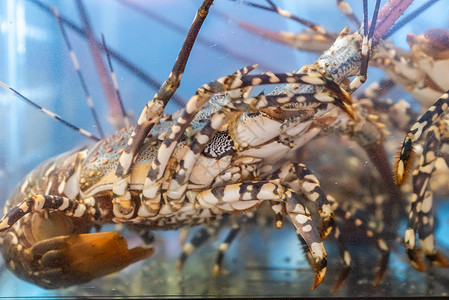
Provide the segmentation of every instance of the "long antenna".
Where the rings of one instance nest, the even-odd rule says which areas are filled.
[[[213,40],[206,37],[198,36],[197,38],[197,42],[210,49],[224,54],[238,60],[244,62],[244,65],[252,65],[258,63],[260,68],[267,71],[276,69],[275,67],[268,64],[263,64],[257,61],[250,55],[245,54],[236,52],[233,48],[229,48],[224,44],[220,44]],[[184,36],[187,34],[188,30],[169,19],[162,16],[154,12],[142,5],[143,2],[138,2],[134,0],[115,0],[119,3],[126,7],[131,9],[144,16],[163,25]],[[212,48],[211,45],[215,45]]]
[[[14,89],[9,86],[5,83],[1,81],[0,82],[0,87],[1,87],[17,95],[20,99],[41,111],[43,113],[58,121],[68,127],[95,141],[99,141],[100,139],[89,132],[68,122],[53,112],[50,111],[40,106]]]
[[[146,84],[151,87],[157,90],[161,86],[161,82],[160,82],[148,74],[142,69],[138,66],[127,59],[117,51],[113,49],[109,48],[110,55],[115,59],[129,71],[140,79]],[[69,20],[62,15],[60,15],[61,22],[67,26],[75,32],[85,38],[88,36],[85,30]],[[28,0],[28,2],[32,3],[48,14],[53,15],[50,6],[46,4],[39,0]],[[182,106],[188,101],[178,95],[173,95],[172,100],[178,104]],[[97,44],[101,45],[101,42],[95,39]]]
[[[105,40],[103,33],[101,34],[103,46],[105,50],[107,57],[108,64],[110,72],[110,74],[113,84],[117,99],[120,105],[120,108],[125,124],[126,127],[130,126],[130,123],[128,115],[126,113],[119,88],[117,79],[112,64],[108,49],[106,45]]]
[[[74,52],[65,30],[63,25],[60,19],[58,10],[54,7],[51,8],[55,16],[62,34],[69,52],[73,64],[76,71],[86,97],[86,100],[93,117],[96,125],[100,134],[101,138],[104,138],[104,132],[99,120],[92,98],[90,94],[83,75],[81,71],[79,63],[75,52]]]
[[[330,33],[326,31],[323,27],[310,21],[304,19],[290,13],[290,12],[283,10],[277,6],[270,0],[265,0],[268,4],[267,6],[252,2],[243,0],[229,0],[234,2],[238,2],[247,6],[252,7],[258,8],[263,10],[270,11],[297,22],[307,27],[320,34],[321,34],[330,39],[335,39],[334,33]]]

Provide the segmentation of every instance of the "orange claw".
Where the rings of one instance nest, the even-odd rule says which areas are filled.
[[[145,249],[140,247],[128,249],[127,241],[119,234],[115,232],[104,232],[100,233],[73,235],[67,240],[68,247],[67,254],[70,264],[70,268],[80,272],[90,273],[93,278],[103,276],[120,270],[131,264],[148,257],[153,254],[154,249]]]
[[[35,271],[36,277],[32,280],[37,284],[50,289],[58,288],[87,282],[95,278],[116,272],[126,267],[131,264],[148,257],[153,254],[154,250],[137,247],[132,249],[128,249],[127,241],[119,234],[115,232],[99,232],[101,233],[79,234],[67,235],[41,241],[36,244],[30,249],[31,255],[38,264],[38,270]]]

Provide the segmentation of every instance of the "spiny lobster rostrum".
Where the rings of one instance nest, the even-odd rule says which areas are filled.
[[[171,74],[155,96],[145,107],[136,125],[122,130],[111,136],[85,147],[62,154],[43,163],[29,174],[12,194],[6,204],[0,226],[1,251],[7,267],[19,277],[46,288],[58,288],[80,283],[117,271],[132,263],[150,256],[154,250],[143,247],[128,249],[125,239],[115,232],[89,233],[92,228],[98,228],[107,223],[125,223],[130,229],[139,231],[164,230],[207,223],[226,213],[247,211],[266,201],[270,202],[280,228],[283,214],[288,217],[308,251],[309,262],[316,272],[314,288],[320,284],[326,272],[327,256],[322,242],[334,228],[334,213],[331,206],[336,201],[322,190],[317,179],[304,164],[290,162],[289,157],[318,134],[321,126],[328,125],[338,118],[366,123],[365,117],[354,111],[349,94],[346,90],[353,91],[364,81],[371,47],[375,47],[384,33],[412,1],[390,1],[373,19],[369,27],[365,17],[364,34],[344,29],[330,48],[313,64],[305,67],[298,73],[249,75],[255,66],[244,68],[231,75],[203,85],[181,110],[171,115],[163,115],[164,108],[179,84],[190,49],[213,1],[206,0],[200,8]],[[249,95],[252,87],[270,84],[284,84],[269,94]],[[312,220],[312,214],[305,205],[314,207],[320,218],[319,227]],[[356,80],[349,86],[346,79],[357,75]],[[24,97],[2,82],[3,87]]]

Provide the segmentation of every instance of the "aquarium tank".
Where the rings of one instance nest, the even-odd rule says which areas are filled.
[[[449,87],[444,80],[449,52],[449,7],[446,1],[406,0],[408,6],[396,25],[378,25],[385,33],[371,41],[366,82],[355,90],[350,83],[356,76],[324,75],[330,83],[318,87],[316,72],[304,90],[317,99],[327,92],[327,103],[349,98],[352,103],[325,112],[317,105],[300,110],[300,117],[288,111],[298,112],[298,107],[230,109],[234,117],[221,130],[231,128],[240,116],[265,116],[271,123],[288,114],[283,127],[300,119],[305,128],[300,146],[287,139],[278,142],[296,150],[287,159],[297,166],[305,165],[314,175],[300,175],[298,167],[284,177],[296,176],[288,186],[312,213],[299,216],[293,225],[288,214],[280,214],[273,202],[265,201],[256,207],[236,208],[205,225],[185,226],[179,221],[179,229],[145,231],[146,221],[137,221],[131,226],[120,221],[102,225],[101,232],[117,232],[126,239],[129,247],[154,248],[154,254],[119,271],[78,284],[56,289],[47,289],[18,278],[9,269],[26,272],[0,258],[0,296],[33,298],[87,296],[98,297],[222,297],[427,296],[447,296],[449,290],[449,215],[449,186],[447,118],[433,115],[441,106],[427,113],[434,116],[418,124],[418,128],[433,124],[413,145],[414,158],[409,161],[406,180],[400,187],[393,181],[404,160],[397,164],[398,152],[411,127]],[[0,127],[0,206],[4,207],[9,196],[29,173],[45,160],[65,152],[93,145],[96,141],[55,119],[55,114],[67,122],[100,138],[112,135],[126,125],[117,101],[120,97],[130,126],[134,126],[146,104],[150,101],[170,74],[202,0],[66,0],[2,0],[0,4]],[[250,74],[308,72],[340,35],[363,34],[364,10],[363,1],[297,0],[215,0],[200,29],[187,62],[179,87],[165,107],[166,122],[176,119],[200,87],[245,67],[258,65]],[[315,273],[324,267],[314,265],[314,256],[295,228],[305,215],[318,229],[329,228],[324,244],[327,254],[326,273],[321,283],[313,290]],[[239,166],[246,182],[274,180],[276,166],[266,162],[280,153],[258,145],[253,152],[266,158],[256,164],[250,154]],[[292,95],[290,90],[272,79],[271,84],[243,90],[239,97],[262,99],[270,95]],[[333,61],[339,54],[333,50],[320,60],[328,68],[344,69],[345,63],[360,68],[361,49],[346,56],[356,60]],[[3,249],[18,246],[7,232],[0,233]],[[376,0],[367,1],[367,18],[371,20],[376,9]],[[184,144],[191,145],[196,128],[192,126],[185,133]],[[30,222],[13,228],[16,232],[38,230]],[[317,209],[315,192],[331,203]],[[28,242],[19,248],[26,252],[23,259],[30,259],[32,243]],[[232,140],[233,154],[245,151],[236,139]],[[271,134],[270,130],[258,129],[253,125],[258,137]],[[202,192],[212,187],[212,181],[192,190]],[[378,0],[380,9],[396,1]],[[322,222],[326,211],[335,222]],[[112,66],[120,96],[114,89]],[[82,81],[72,60],[75,54]],[[308,237],[308,224],[299,232]],[[101,228],[93,225],[88,229],[93,233]],[[344,113],[341,107],[353,112],[351,117]],[[347,41],[338,47],[351,49]],[[306,100],[298,100],[300,105],[308,105]],[[155,140],[156,150],[162,143]],[[267,98],[282,101],[287,98]],[[252,187],[268,188],[259,184]],[[281,209],[288,209],[288,202]]]

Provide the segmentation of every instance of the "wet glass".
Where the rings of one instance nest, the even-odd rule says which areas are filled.
[[[245,224],[226,254],[221,275],[215,279],[211,274],[214,260],[221,243],[231,228],[230,222],[223,224],[216,236],[192,253],[182,270],[176,269],[176,261],[181,252],[180,231],[155,232],[155,254],[148,259],[134,264],[121,271],[80,285],[58,290],[46,290],[16,278],[0,261],[0,296],[38,297],[55,296],[228,296],[419,296],[448,294],[449,276],[447,269],[428,266],[429,272],[419,273],[412,268],[401,243],[395,243],[384,278],[378,286],[372,286],[379,253],[369,239],[363,237],[363,232],[350,226],[343,226],[343,235],[352,258],[352,269],[344,285],[334,293],[330,292],[342,267],[335,238],[329,237],[325,244],[329,259],[326,277],[317,289],[312,290],[314,273],[307,262],[293,228],[286,219],[281,230],[274,229],[272,213],[264,207],[255,219]],[[97,135],[98,130],[86,104],[85,97],[57,23],[49,8],[53,5],[70,24],[66,30],[79,62],[103,126],[108,135],[116,131],[108,120],[108,107],[86,39],[73,28],[84,28],[74,1],[40,0],[4,0],[0,5],[0,80],[67,120]],[[84,1],[96,39],[100,39],[102,33],[109,48],[145,74],[139,75],[113,57],[113,62],[125,108],[137,118],[147,101],[152,98],[158,87],[168,76],[201,1],[159,0],[143,1],[129,0]],[[165,112],[172,113],[179,109],[201,85],[234,72],[242,67],[258,63],[256,72],[291,72],[316,61],[322,51],[300,51],[262,35],[263,31],[299,33],[306,27],[273,13],[245,5],[242,1],[216,0],[204,24],[193,50],[174,101],[169,103]],[[88,139],[66,127],[19,100],[14,94],[0,89],[0,125],[3,129],[0,135],[0,203],[2,207],[7,196],[26,174],[47,158],[90,143]],[[317,176],[323,188],[341,203],[363,202],[362,197],[375,197],[382,193],[375,187],[380,176],[370,174],[374,167],[350,139],[325,134],[305,146],[301,158]],[[276,5],[336,33],[349,26],[352,32],[357,29],[337,8],[334,0],[302,1],[276,1]],[[408,51],[407,33],[423,34],[429,28],[448,28],[448,8],[444,1],[440,1],[403,27],[389,39],[398,47]],[[448,256],[449,208],[447,182],[449,174],[444,168],[433,179],[435,187],[436,237],[438,249]],[[381,100],[391,98],[394,102],[404,98],[415,111],[426,109],[430,104],[422,104],[403,88],[396,87]],[[387,151],[392,162],[405,133],[396,131],[386,137]],[[370,65],[367,81],[355,95],[360,94],[369,84],[387,78],[384,70]],[[102,230],[120,231],[132,246],[140,245],[140,238],[119,226],[109,225]],[[403,237],[409,204],[401,204],[402,214],[397,217],[397,234]],[[362,1],[349,1],[358,17],[362,19]],[[358,187],[363,183],[361,173],[369,177],[368,184],[374,195]],[[252,93],[270,92],[272,87],[256,88]],[[410,187],[404,189],[404,199],[411,199]],[[371,205],[368,209],[372,217],[380,212]],[[195,227],[186,235],[188,241],[199,228]],[[418,8],[421,3],[415,2],[408,11]],[[370,1],[369,14],[374,10],[374,1]],[[251,1],[266,6],[267,1]]]

